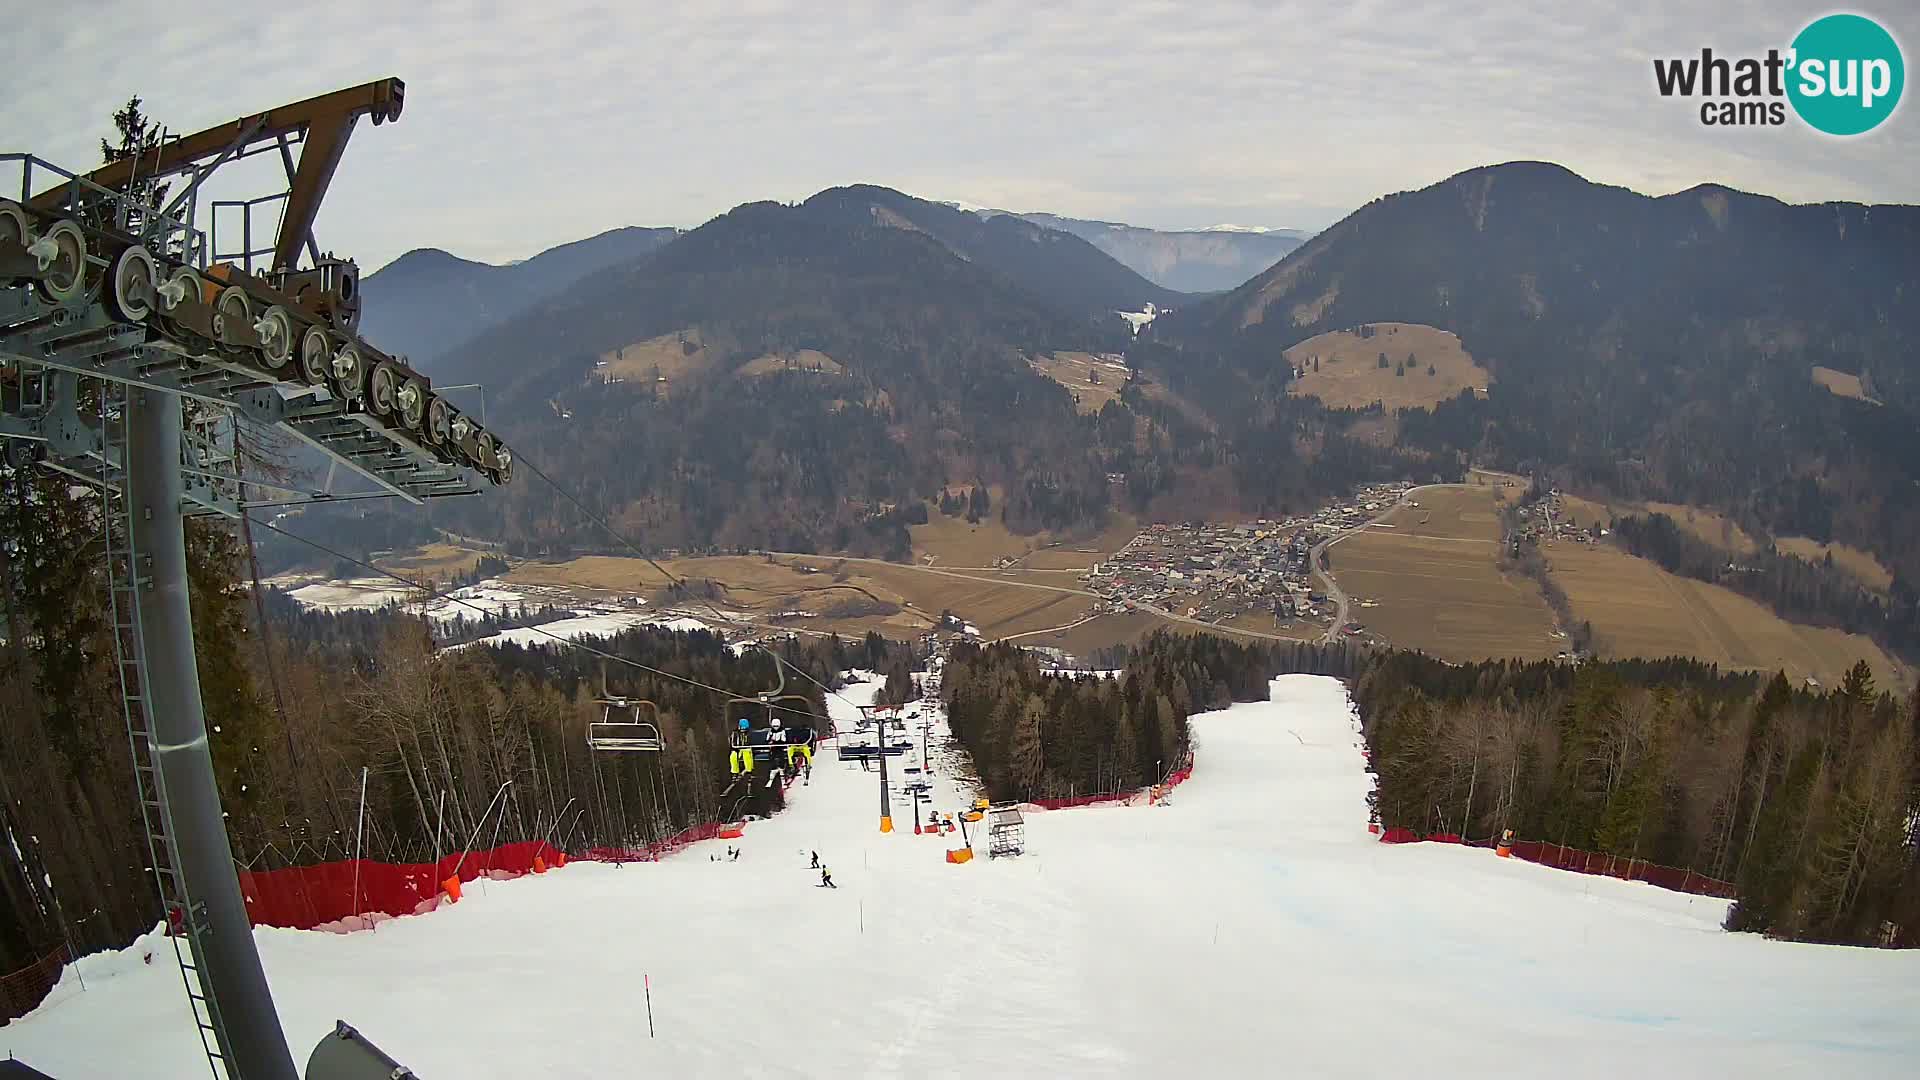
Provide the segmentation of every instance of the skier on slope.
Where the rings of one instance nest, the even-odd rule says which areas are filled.
[[[821,864],[817,851],[810,851],[811,859],[810,868],[819,869]]]
[[[821,878],[820,887],[824,887],[838,889],[831,877],[830,871],[825,865],[820,866]]]

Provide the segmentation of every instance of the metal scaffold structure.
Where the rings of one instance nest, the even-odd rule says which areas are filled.
[[[478,493],[475,475],[496,486],[511,479],[514,456],[485,427],[435,391],[426,377],[359,337],[358,267],[317,248],[311,226],[357,120],[396,121],[404,105],[404,83],[388,78],[222,124],[82,175],[26,154],[0,154],[0,430],[10,467],[48,469],[96,490],[118,678],[155,877],[212,1075],[280,1080],[297,1076],[254,944],[226,835],[198,686],[187,584],[183,519],[201,514],[240,519],[252,508],[361,497],[394,497],[409,501]],[[279,487],[241,473],[240,431],[249,426],[281,431],[370,482],[372,488],[346,496]],[[286,188],[257,198],[223,202],[208,199],[206,181],[223,165],[259,154],[278,155]],[[222,251],[213,227],[238,214],[239,243]],[[330,1069],[316,1051],[308,1077],[351,1075]],[[152,200],[160,180],[179,189],[163,206]],[[254,217],[278,213],[277,226],[255,230]]]

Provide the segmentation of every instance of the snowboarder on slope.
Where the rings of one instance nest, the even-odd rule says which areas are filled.
[[[810,868],[816,869],[820,868],[820,860],[817,851],[810,852],[811,858]]]
[[[829,869],[823,865],[820,867],[821,875],[820,887],[824,887],[838,889],[831,877]]]

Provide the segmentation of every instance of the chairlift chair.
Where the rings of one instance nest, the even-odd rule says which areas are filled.
[[[785,662],[768,649],[775,662],[777,681],[773,689],[752,697],[735,696],[729,699],[724,714],[728,722],[729,758],[735,772],[752,771],[751,759],[770,760],[776,750],[785,749],[787,760],[773,763],[781,766],[795,764],[796,756],[810,763],[817,745],[817,715],[805,695],[785,693]]]
[[[588,723],[587,741],[591,750],[613,752],[659,752],[665,748],[659,727],[659,709],[653,701],[638,699],[606,698],[599,701],[603,708],[602,719]]]

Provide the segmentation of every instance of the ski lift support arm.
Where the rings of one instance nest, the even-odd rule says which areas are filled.
[[[288,162],[290,191],[274,249],[274,270],[292,270],[302,247],[311,245],[311,227],[358,118],[369,115],[376,125],[398,118],[404,105],[405,82],[392,76],[232,121],[164,143],[154,154],[139,154],[104,166],[80,178],[56,185],[32,198],[34,208],[53,211],[82,190],[81,182],[117,191],[127,189],[136,178],[158,179],[193,171],[193,187],[219,164],[260,150],[286,147],[295,136],[304,144],[297,167]]]

